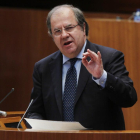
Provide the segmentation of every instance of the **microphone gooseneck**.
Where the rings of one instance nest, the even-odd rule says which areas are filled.
[[[14,88],[12,88],[10,92],[0,101],[0,104],[14,91]]]
[[[14,88],[12,88],[10,92],[0,101],[0,105],[14,90]],[[7,115],[8,114],[4,111],[1,111],[0,109],[0,116],[6,117]]]
[[[31,105],[33,101],[33,99],[32,99],[28,106],[28,107],[22,117],[17,126],[18,129],[20,124],[21,123],[24,118],[24,117],[26,114],[26,113]]]

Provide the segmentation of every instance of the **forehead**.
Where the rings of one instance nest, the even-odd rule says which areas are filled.
[[[76,20],[75,16],[73,12],[70,8],[64,7],[62,7],[58,9],[52,14],[51,19],[51,24],[52,28],[54,26],[64,26],[68,24],[73,24],[77,23]]]

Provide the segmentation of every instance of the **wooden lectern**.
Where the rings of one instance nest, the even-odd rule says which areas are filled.
[[[135,130],[137,131],[132,130],[130,131],[126,130],[120,131],[103,131],[87,130],[83,130],[61,131],[46,131],[27,129],[23,121],[22,124],[22,129],[13,128],[9,128],[4,125],[4,123],[19,122],[19,121],[21,117],[17,117],[17,115],[21,115],[21,116],[25,113],[23,112],[7,112],[8,116],[7,118],[0,118],[0,125],[1,123],[0,132],[0,140],[140,140],[140,130]]]
[[[16,128],[18,124],[18,123],[21,119],[21,117],[19,116],[15,116],[17,117],[12,117],[0,118],[0,128],[12,127],[12,126]],[[21,127],[24,129],[26,129],[26,126],[22,120],[21,125]]]
[[[32,131],[28,129],[29,130],[18,129],[14,129],[10,128],[12,129],[0,129],[0,140],[140,140],[140,132],[139,130],[135,131],[127,131],[129,130],[123,131],[95,131],[91,130],[73,131],[39,131],[41,130]]]
[[[21,117],[24,113],[24,111],[17,111],[15,112],[7,112],[7,117],[1,117],[0,120],[0,128],[5,128],[9,127],[12,128],[16,128],[18,124],[21,119]],[[26,129],[26,124],[25,126],[24,121],[22,121],[20,125],[21,128]]]

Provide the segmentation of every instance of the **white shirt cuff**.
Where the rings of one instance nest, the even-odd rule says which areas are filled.
[[[92,75],[92,79],[99,85],[104,88],[105,86],[105,85],[107,78],[107,73],[104,69],[103,72],[103,73],[101,77],[99,78],[101,79],[95,79]]]

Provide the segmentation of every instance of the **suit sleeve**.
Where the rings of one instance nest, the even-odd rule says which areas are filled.
[[[26,116],[27,118],[38,119],[43,119],[45,118],[45,114],[43,100],[42,95],[41,84],[42,86],[41,81],[42,83],[41,77],[41,73],[39,73],[37,68],[37,64],[35,64],[34,69],[33,76],[33,80],[34,88],[32,90],[31,95],[31,99],[33,99],[33,102],[28,111]]]
[[[124,54],[119,51],[115,51],[110,59],[108,66],[106,67],[107,75],[107,79],[105,87],[103,90],[105,90],[106,94],[108,94],[109,97],[111,101],[112,101],[118,105],[122,107],[130,107],[134,105],[136,103],[137,99],[137,95],[135,90],[133,86],[133,81],[128,77],[129,73],[126,69],[125,65],[124,64]]]

